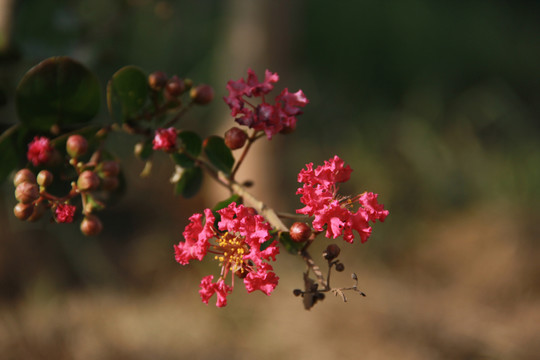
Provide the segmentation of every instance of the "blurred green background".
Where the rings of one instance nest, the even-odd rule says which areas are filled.
[[[243,77],[249,67],[261,75],[267,68],[280,74],[279,88],[302,89],[310,100],[294,134],[274,138],[269,144],[255,144],[261,149],[243,177],[256,179],[254,193],[281,210],[292,212],[301,205],[296,194],[296,174],[309,162],[319,164],[337,154],[354,168],[351,181],[341,188],[343,194],[375,191],[391,213],[385,223],[375,224],[373,237],[365,244],[343,245],[346,271],[333,279],[335,285],[349,286],[349,272],[356,272],[367,298],[350,296],[348,304],[330,296],[307,313],[291,290],[302,285],[303,262],[283,252],[275,266],[281,281],[273,296],[246,293],[238,286],[224,310],[202,304],[197,294],[199,278],[216,270],[213,263],[182,267],[174,262],[172,245],[180,241],[188,216],[214,204],[214,189],[188,201],[173,197],[168,179],[173,169],[165,156],[155,164],[151,178],[138,178],[143,164],[131,156],[134,140],[120,135],[110,146],[123,159],[129,186],[123,199],[103,213],[105,231],[97,238],[83,238],[76,225],[28,224],[17,221],[11,213],[15,202],[12,183],[2,183],[0,200],[0,351],[4,359],[276,359],[366,358],[371,359],[535,359],[540,350],[540,126],[540,1],[450,1],[418,0],[382,1],[255,1],[231,0],[171,1],[137,0],[3,1],[0,43],[0,125],[15,123],[13,96],[18,81],[29,68],[49,56],[66,55],[77,59],[98,74],[103,90],[109,77],[120,67],[133,63],[149,72],[159,70],[213,85],[217,98],[210,106],[192,110],[184,125],[209,136],[233,125],[222,98],[227,80]],[[100,120],[107,117],[104,100]],[[320,238],[319,252],[328,241]]]

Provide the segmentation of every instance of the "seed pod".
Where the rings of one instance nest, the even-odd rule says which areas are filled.
[[[247,135],[244,131],[239,128],[235,127],[231,128],[225,132],[224,137],[224,141],[227,147],[228,147],[232,150],[238,149],[244,146],[245,143],[247,139]]]
[[[70,157],[75,158],[79,157],[83,155],[87,152],[88,148],[88,141],[82,136],[77,134],[71,136],[67,139],[66,146],[66,150]]]
[[[340,249],[338,245],[334,244],[329,244],[326,249],[323,253],[323,256],[325,259],[330,261],[338,257],[340,253]]]
[[[15,174],[14,180],[13,182],[15,187],[24,182],[35,183],[36,183],[36,176],[28,169],[25,168],[20,170]]]
[[[103,227],[103,226],[100,220],[97,216],[91,214],[87,214],[81,223],[80,228],[81,232],[85,235],[89,236],[93,236],[97,235],[102,231]]]
[[[192,98],[194,103],[201,105],[204,105],[209,103],[213,100],[214,96],[214,91],[212,87],[208,85],[202,84],[196,87],[191,89],[190,94],[191,98]]]
[[[290,228],[289,230],[291,239],[296,242],[303,242],[308,240],[311,235],[312,232],[310,227],[305,223],[299,222],[295,222]]]
[[[336,271],[340,272],[344,271],[345,267],[343,263],[339,262],[341,263],[338,263],[335,265]]]
[[[39,190],[37,184],[28,182],[22,182],[16,187],[15,192],[15,196],[18,201],[22,203],[27,204],[31,203],[39,198]]]
[[[96,189],[99,185],[100,184],[100,180],[96,173],[90,170],[85,170],[80,174],[78,179],[77,182],[77,186],[80,191],[87,191]]]

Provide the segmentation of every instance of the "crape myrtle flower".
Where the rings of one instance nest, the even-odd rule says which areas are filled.
[[[49,139],[47,137],[43,137],[35,136],[33,140],[28,145],[27,159],[32,162],[33,165],[36,166],[44,164],[50,159],[54,149],[51,144]]]
[[[242,279],[248,293],[259,290],[269,296],[276,286],[279,280],[268,261],[274,260],[279,251],[276,240],[269,244],[271,226],[265,221],[263,217],[254,213],[253,209],[237,204],[233,202],[227,207],[217,211],[221,219],[215,225],[216,219],[213,212],[209,209],[205,209],[204,214],[196,213],[189,218],[190,222],[183,231],[184,240],[174,246],[176,261],[184,266],[194,259],[201,261],[206,255],[211,254],[219,263],[221,269],[219,278],[213,283],[214,276],[210,275],[203,278],[200,284],[200,295],[203,302],[207,304],[210,298],[215,294],[217,295],[217,307],[224,307],[227,303],[227,295],[231,293],[234,287],[234,281],[235,275]],[[225,282],[229,273],[231,277],[230,285]],[[260,250],[263,244],[265,245],[264,250]]]
[[[274,87],[273,83],[276,83],[279,79],[278,74],[266,70],[264,79],[261,83],[253,71],[249,68],[247,80],[241,79],[236,81],[230,80],[226,87],[230,94],[223,98],[231,110],[231,114],[239,124],[244,125],[259,131],[260,130],[264,131],[269,140],[272,136],[282,131],[284,132],[294,130],[296,126],[296,116],[302,114],[301,108],[309,102],[301,89],[294,93],[290,93],[286,87],[276,98],[273,104],[266,101],[265,97]],[[261,98],[261,103],[258,105],[251,104],[246,98]]]
[[[175,150],[176,146],[176,141],[177,135],[176,131],[174,127],[172,127],[165,129],[159,128],[155,131],[155,135],[153,141],[153,150],[162,150],[166,152],[170,152]]]
[[[76,210],[76,206],[67,204],[58,204],[58,205],[55,210],[55,217],[57,222],[62,223],[71,223],[73,220],[74,215]]]
[[[306,169],[302,169],[298,176],[298,182],[304,183],[302,187],[297,189],[296,194],[302,195],[300,200],[305,206],[295,212],[315,217],[311,226],[317,231],[322,231],[326,228],[326,237],[334,239],[342,235],[346,242],[352,243],[354,239],[353,229],[359,234],[362,243],[366,242],[373,230],[368,222],[384,221],[389,212],[384,209],[384,205],[377,202],[378,194],[368,192],[352,197],[345,197],[338,194],[339,184],[349,180],[352,170],[349,165],[345,166],[343,160],[336,156],[322,165],[313,170],[313,163],[306,164]]]

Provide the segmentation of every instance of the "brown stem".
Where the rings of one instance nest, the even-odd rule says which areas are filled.
[[[247,139],[247,143],[239,159],[236,163],[234,169],[232,170],[230,178],[233,180],[240,166],[243,162],[251,146],[256,139],[258,139],[257,132],[258,131],[254,130],[251,136]]]

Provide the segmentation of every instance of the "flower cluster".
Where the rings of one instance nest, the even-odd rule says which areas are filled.
[[[274,104],[267,103],[265,99],[265,95],[272,91],[275,83],[279,80],[278,74],[265,70],[265,80],[260,82],[253,71],[249,68],[247,80],[241,79],[237,81],[229,81],[227,84],[228,96],[223,98],[231,110],[231,115],[234,116],[239,124],[247,126],[256,130],[263,130],[269,140],[274,135],[280,132],[289,132],[295,129],[297,120],[296,116],[302,114],[301,107],[304,107],[308,101],[301,89],[291,94],[286,87],[275,99]],[[244,97],[257,97],[261,98],[261,103],[256,106],[247,101]]]
[[[172,127],[165,129],[156,129],[155,134],[153,141],[153,150],[162,150],[166,152],[172,152],[176,147],[176,141],[177,135],[176,131],[174,127]]]
[[[214,259],[219,261],[221,270],[219,279],[213,284],[214,275],[210,275],[203,278],[200,284],[200,295],[203,302],[207,304],[212,295],[217,294],[217,307],[224,307],[227,303],[227,295],[233,291],[235,275],[242,279],[248,292],[259,290],[267,295],[271,294],[278,282],[278,278],[273,271],[272,267],[267,261],[274,260],[279,251],[276,240],[272,242],[270,232],[271,226],[251,208],[239,205],[233,202],[227,207],[217,211],[221,219],[215,224],[216,218],[210,209],[205,209],[204,214],[198,213],[190,216],[190,223],[186,227],[183,234],[185,240],[174,246],[176,261],[183,265],[187,265],[191,259],[201,260],[209,253],[214,255]],[[225,283],[225,279],[230,272],[232,278],[230,286]]]
[[[336,156],[322,165],[313,170],[313,163],[307,164],[306,169],[302,169],[298,176],[298,182],[304,183],[302,187],[298,189],[296,193],[302,195],[300,201],[306,206],[301,209],[297,209],[297,213],[314,216],[313,227],[316,231],[323,231],[326,225],[326,237],[334,239],[342,235],[347,242],[352,243],[354,239],[353,229],[358,232],[363,243],[370,237],[372,229],[368,222],[383,221],[389,213],[382,204],[378,204],[377,199],[378,195],[370,192],[366,192],[354,197],[342,197],[338,195],[339,184],[348,181],[352,170],[349,165],[345,166],[343,160]],[[354,211],[355,204],[359,204],[358,208]]]
[[[32,162],[33,165],[36,166],[44,164],[50,159],[54,149],[51,144],[49,139],[46,137],[41,137],[35,136],[33,140],[28,145],[27,159]]]
[[[58,205],[55,210],[55,217],[57,222],[62,223],[71,223],[75,214],[76,208],[75,206],[68,204],[58,204]]]

